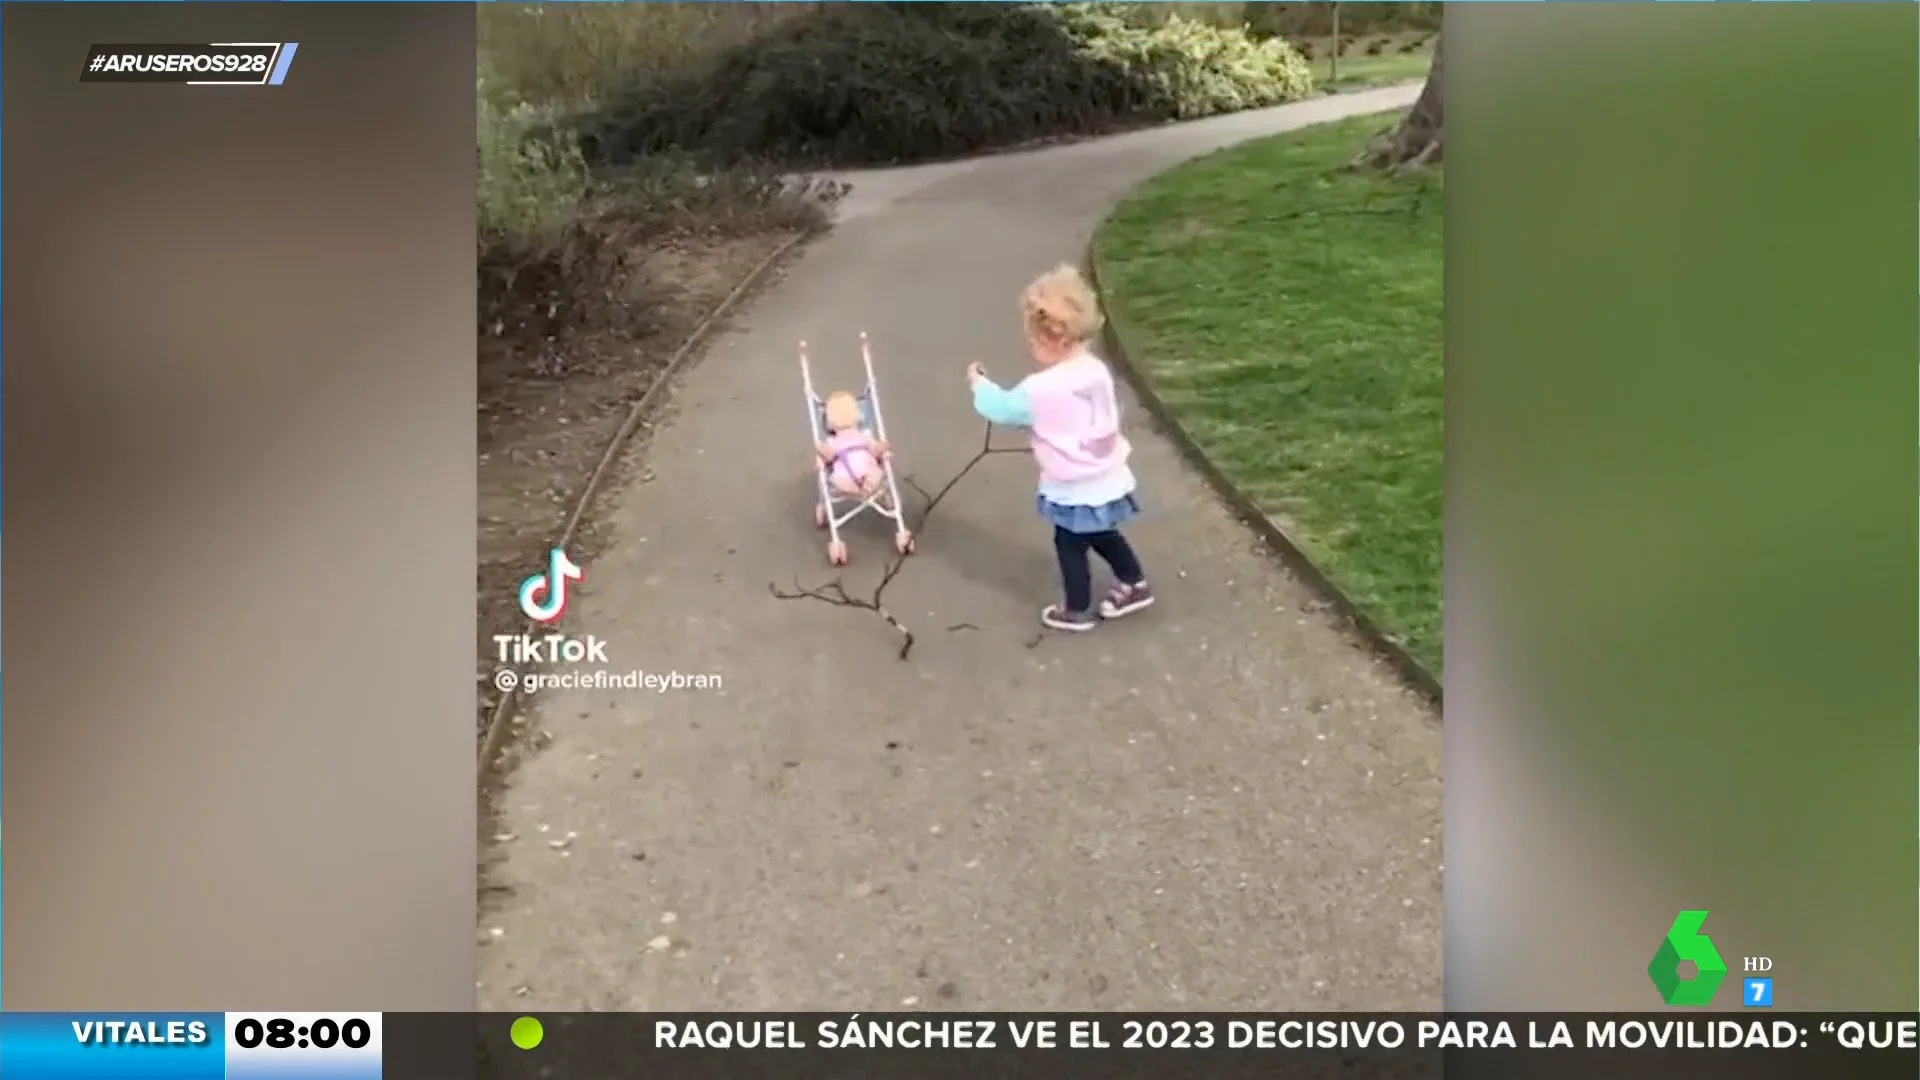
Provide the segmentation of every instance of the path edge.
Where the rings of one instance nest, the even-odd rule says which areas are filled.
[[[573,540],[613,465],[643,420],[664,395],[672,382],[683,373],[719,324],[794,250],[823,231],[815,228],[797,234],[780,245],[748,272],[692,331],[639,398],[634,401],[580,491],[563,530],[553,545],[564,550]],[[503,751],[521,700],[517,687],[502,694],[488,718],[477,759],[477,780],[483,786]],[[522,633],[534,635],[539,625],[528,619]]]
[[[1390,663],[1402,680],[1443,713],[1443,684],[1344,591],[1309,557],[1303,548],[1264,512],[1203,450],[1156,391],[1143,368],[1130,357],[1114,304],[1107,303],[1099,259],[1099,230],[1112,215],[1103,219],[1088,242],[1084,262],[1090,283],[1102,299],[1106,317],[1101,336],[1105,359],[1120,373],[1161,430],[1173,442],[1189,465],[1197,470],[1238,519],[1254,531],[1291,571],[1301,578],[1318,597],[1334,607],[1373,653]]]

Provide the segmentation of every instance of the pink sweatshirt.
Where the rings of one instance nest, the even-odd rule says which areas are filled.
[[[1072,487],[1113,474],[1127,466],[1131,445],[1120,431],[1120,410],[1112,375],[1104,362],[1089,352],[1082,352],[1051,367],[1034,373],[1021,382],[1032,418],[1030,442],[1044,480],[1053,486]]]

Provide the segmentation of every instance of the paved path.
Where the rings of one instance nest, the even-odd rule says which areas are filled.
[[[1049,532],[1033,514],[1030,460],[991,457],[941,504],[888,600],[922,635],[910,662],[895,661],[896,637],[870,613],[770,598],[767,584],[826,580],[822,538],[812,526],[796,340],[812,342],[822,386],[858,386],[857,331],[874,335],[884,403],[903,471],[936,488],[977,450],[982,432],[963,387],[963,365],[977,359],[1009,379],[1026,369],[1014,302],[1035,272],[1080,256],[1095,224],[1128,187],[1180,160],[1248,137],[1410,103],[1418,88],[1391,88],[1059,148],[859,176],[843,218],[692,372],[649,452],[654,478],[612,498],[613,548],[592,564],[569,626],[608,639],[615,666],[721,674],[724,693],[550,692],[536,704],[554,743],[522,765],[502,803],[507,840],[493,880],[513,890],[484,917],[480,1005],[500,1009],[849,1009],[1438,1008],[1441,982],[1441,803],[1439,726],[1219,506],[1166,442],[1136,421],[1136,462],[1149,512],[1131,531],[1161,598],[1157,609],[1086,636],[1036,638],[1036,612],[1055,590]],[[878,518],[856,531],[849,589],[870,588],[890,549]]]

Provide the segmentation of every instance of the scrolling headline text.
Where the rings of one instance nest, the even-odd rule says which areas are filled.
[[[1912,1014],[1771,1014],[1761,1018],[1652,1013],[1627,1015],[1355,1014],[1007,1014],[1003,1013],[741,1014],[78,1013],[0,1013],[0,1072],[9,1080],[292,1080],[438,1080],[469,1073],[477,1053],[507,1073],[567,1080],[673,1080],[677,1069],[693,1077],[738,1068],[773,1077],[790,1064],[810,1078],[829,1057],[870,1053],[879,1075],[897,1068],[902,1080],[925,1080],[923,1064],[963,1059],[971,1077],[1030,1076],[1026,1067],[1045,1057],[1051,1078],[1109,1080],[1121,1060],[1135,1060],[1174,1080],[1185,1062],[1211,1080],[1271,1080],[1274,1061],[1379,1066],[1378,1076],[1427,1075],[1455,1054],[1542,1055],[1541,1066],[1577,1062],[1579,1055],[1633,1055],[1636,1080],[1699,1079],[1701,1063],[1718,1060],[1749,1076],[1748,1065],[1791,1057],[1793,1075],[1912,1076],[1920,1019]]]

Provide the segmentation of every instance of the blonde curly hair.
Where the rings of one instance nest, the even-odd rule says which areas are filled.
[[[1021,295],[1021,308],[1027,332],[1036,339],[1060,346],[1081,344],[1090,341],[1102,329],[1104,318],[1097,297],[1079,269],[1070,264],[1063,264],[1037,278]]]

